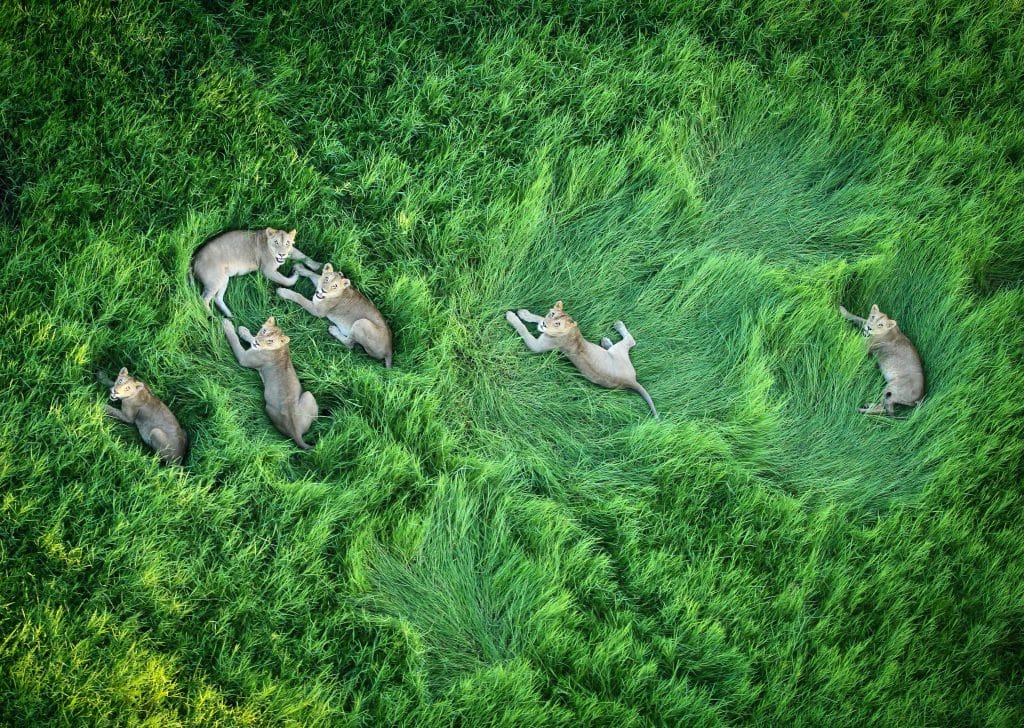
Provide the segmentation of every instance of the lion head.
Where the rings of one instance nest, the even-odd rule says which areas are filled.
[[[562,301],[557,301],[542,321],[538,323],[538,328],[541,333],[554,337],[566,336],[573,332],[577,328],[577,324],[571,316],[564,312]]]
[[[320,300],[335,298],[343,294],[351,285],[350,281],[341,271],[335,271],[330,263],[325,263],[322,269],[317,284],[315,299]]]
[[[897,328],[897,322],[881,311],[877,305],[872,305],[870,313],[864,324],[863,331],[864,335],[870,337],[885,334],[892,330]]]
[[[276,324],[275,318],[272,315],[262,326],[255,336],[252,342],[252,348],[263,350],[274,350],[279,349],[287,345],[290,340]]]
[[[278,264],[283,263],[291,252],[294,246],[294,241],[296,233],[295,228],[288,232],[281,230],[277,230],[268,227],[265,230],[268,248]]]
[[[116,380],[112,386],[110,392],[110,400],[115,401],[127,399],[136,395],[143,390],[145,385],[139,380],[131,376],[125,367],[121,367]]]

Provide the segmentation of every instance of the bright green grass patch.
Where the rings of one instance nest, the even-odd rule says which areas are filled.
[[[989,2],[939,5],[586,3],[499,7],[423,1],[399,10],[309,2],[284,10],[220,3],[4,6],[0,11],[0,322],[0,721],[6,724],[301,725],[1019,725],[1024,719],[1024,550],[1021,481],[1024,459],[1024,202],[1021,8]],[[200,242],[227,228],[297,226],[299,247],[348,273],[394,325],[395,369],[344,348],[257,275],[232,281],[226,300],[250,329],[273,313],[290,337],[297,373],[322,406],[302,453],[268,423],[257,373],[239,368],[186,273]],[[559,298],[594,342],[623,319],[638,341],[632,360],[664,418],[656,423],[639,396],[590,386],[559,355],[531,356],[502,318],[506,309],[544,311]],[[876,302],[914,339],[925,361],[928,397],[902,420],[861,417],[855,409],[881,392],[881,375],[835,307],[863,312]],[[177,412],[194,443],[186,469],[161,469],[132,429],[104,419],[93,371],[127,365]]]

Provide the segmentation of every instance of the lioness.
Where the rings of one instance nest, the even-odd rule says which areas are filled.
[[[632,389],[640,394],[649,406],[654,417],[658,418],[657,410],[647,391],[637,382],[636,373],[629,357],[629,350],[637,343],[621,321],[615,322],[614,327],[623,338],[615,345],[606,337],[602,339],[600,347],[584,339],[572,317],[563,311],[563,301],[557,301],[545,317],[538,316],[523,308],[517,312],[507,311],[506,319],[519,334],[531,352],[540,353],[557,349],[564,353],[588,380],[604,387]],[[533,337],[521,321],[536,323],[540,333],[539,337]]]
[[[226,318],[223,322],[223,329],[235,356],[241,366],[258,370],[264,385],[266,412],[278,430],[290,438],[301,448],[306,449],[312,447],[303,441],[303,437],[318,414],[318,407],[314,397],[309,391],[303,391],[292,363],[288,344],[290,340],[276,324],[274,317],[269,317],[254,338],[246,327],[239,327],[237,335],[232,323]],[[252,345],[247,351],[243,349],[239,340],[239,335]]]
[[[924,398],[925,384],[922,362],[916,349],[908,337],[901,332],[896,322],[880,310],[877,305],[873,305],[867,319],[856,316],[840,305],[838,310],[845,319],[861,328],[866,341],[869,352],[875,355],[886,382],[882,402],[869,404],[859,409],[860,413],[894,415],[896,404],[915,406]]]
[[[390,368],[392,364],[392,336],[389,326],[379,311],[370,300],[351,285],[351,281],[339,271],[335,271],[330,263],[326,263],[319,275],[297,264],[294,271],[316,283],[316,291],[312,301],[287,288],[277,288],[279,297],[295,302],[315,316],[328,319],[332,324],[327,331],[350,349],[359,344],[372,358],[383,359],[385,367]]]
[[[130,375],[124,366],[119,372],[116,381],[112,381],[102,373],[97,373],[97,379],[106,386],[110,386],[110,400],[123,403],[120,409],[104,404],[105,413],[112,418],[128,424],[135,424],[144,442],[155,450],[163,463],[180,465],[186,455],[188,442],[187,435],[170,409],[140,380]]]
[[[224,233],[209,240],[196,251],[191,264],[191,273],[203,286],[202,298],[208,309],[215,296],[217,305],[224,315],[231,318],[232,314],[223,300],[230,277],[261,270],[266,277],[278,285],[293,286],[298,279],[297,273],[287,278],[276,269],[288,258],[304,261],[314,269],[319,268],[319,264],[294,247],[295,229],[287,232],[268,227],[262,230],[237,230]]]

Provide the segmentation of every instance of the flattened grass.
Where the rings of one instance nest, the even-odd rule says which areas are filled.
[[[1021,724],[1024,608],[1021,471],[1024,460],[1024,274],[1020,8],[987,2],[932,5],[584,3],[517,8],[421,1],[399,10],[309,2],[287,10],[222,3],[4,6],[0,26],[0,243],[5,249],[0,347],[0,722],[15,724],[374,725]],[[227,303],[250,328],[273,313],[290,336],[298,375],[322,405],[308,454],[281,438],[265,417],[258,376],[238,367],[185,275],[193,249],[217,231],[264,225],[299,227],[299,247],[347,272],[394,324],[395,369],[338,346],[325,329],[255,276],[232,281]],[[559,298],[595,341],[622,318],[638,341],[632,360],[664,418],[655,423],[637,395],[590,386],[559,356],[531,356],[502,319],[506,308],[543,311]],[[838,302],[860,313],[878,302],[916,342],[926,365],[928,399],[898,421],[857,415],[883,385],[857,334],[836,315]],[[103,418],[93,370],[127,365],[175,410],[194,442],[186,469],[161,469],[131,429]]]

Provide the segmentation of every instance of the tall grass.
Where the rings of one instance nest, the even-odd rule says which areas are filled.
[[[422,0],[399,9],[370,4],[117,3],[9,3],[0,8],[0,319],[0,721],[7,724],[300,725],[718,725],[722,724],[1019,725],[1024,719],[1024,549],[1021,482],[1024,460],[1024,244],[1020,8],[1011,3],[535,3],[528,8]],[[309,453],[298,450],[266,420],[258,378],[239,368],[185,273],[194,248],[218,231],[267,225],[297,227],[299,248],[344,270],[379,306],[395,329],[395,369],[344,348],[257,275],[233,280],[227,298],[239,324],[255,327],[272,312],[289,336],[298,375],[322,405]],[[638,341],[632,360],[664,418],[654,422],[639,396],[591,386],[559,355],[531,356],[502,318],[506,309],[544,311],[559,298],[595,342],[622,318]],[[881,393],[882,377],[836,309],[838,302],[861,314],[876,302],[915,340],[925,363],[929,395],[906,419],[864,418],[855,409]],[[104,418],[93,371],[126,365],[176,411],[194,444],[185,468],[162,469],[132,429]]]

